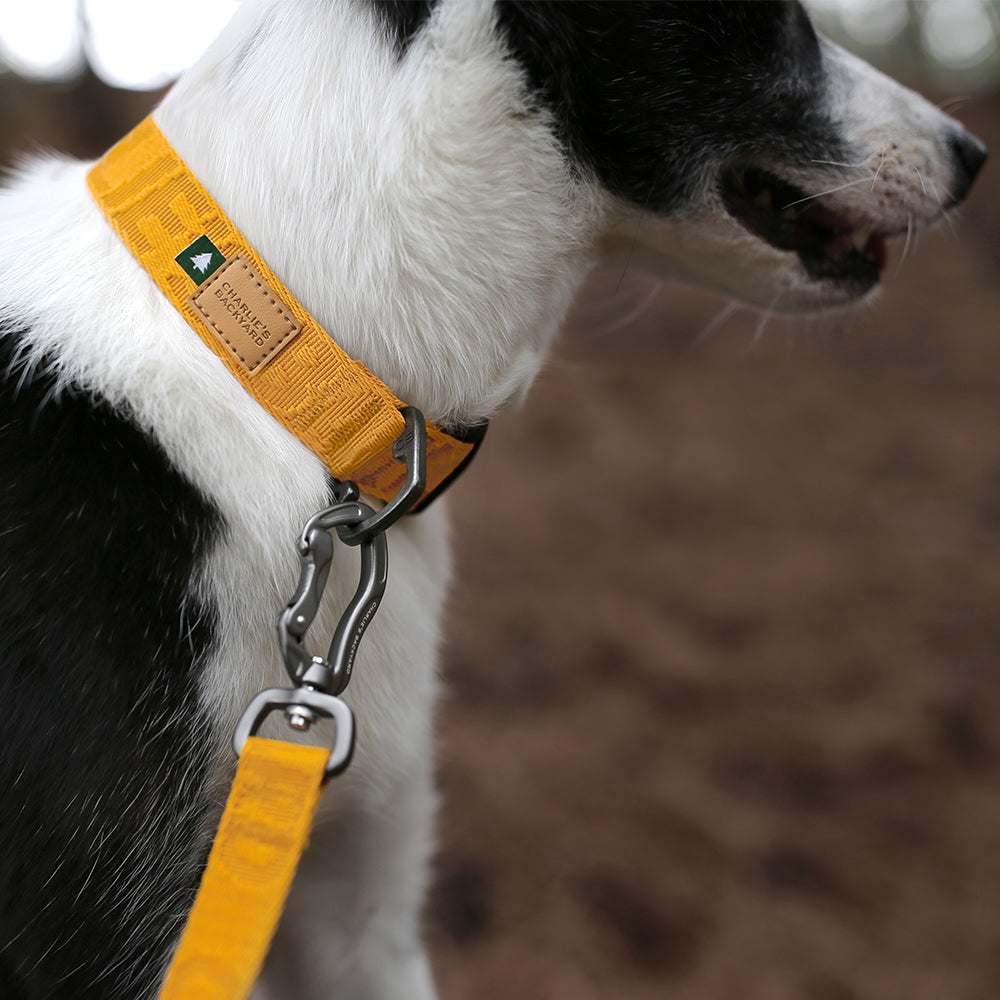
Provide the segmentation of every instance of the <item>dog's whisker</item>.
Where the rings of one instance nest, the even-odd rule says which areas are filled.
[[[694,351],[724,326],[726,322],[743,308],[739,302],[728,302],[710,319],[696,336],[689,347],[689,351]]]
[[[924,191],[924,196],[928,195],[934,199],[941,210],[941,216],[947,224],[951,235],[958,239],[958,232],[955,228],[955,224],[948,211],[948,207],[941,196],[937,186],[933,181],[929,180],[925,183],[924,178],[918,169],[914,166],[913,171],[920,180],[920,185]],[[926,189],[930,185],[930,192]]]
[[[868,178],[864,177],[846,183],[830,189],[810,195],[804,198],[789,203],[781,207],[782,211],[800,204],[827,196],[860,184],[867,183]]]
[[[640,212],[639,211],[634,232],[629,246],[629,250],[627,255],[615,289],[616,294],[620,290],[628,271],[635,248],[638,243],[639,232],[645,215],[645,206]]]
[[[901,254],[894,273],[898,275],[907,257],[911,244],[914,229],[913,222],[913,218],[912,214],[907,214],[907,221],[905,241],[902,249]]]
[[[762,310],[760,317],[755,327],[753,338],[743,354],[746,357],[753,353],[758,347],[763,337],[766,328],[769,323],[775,316],[775,312],[780,301],[783,296],[783,292],[778,291],[774,296],[766,309]]]
[[[852,169],[860,168],[866,166],[878,153],[874,152],[854,163],[829,160],[817,159],[813,159],[808,162],[815,163],[813,164],[835,166]]]
[[[762,314],[755,327],[753,336],[749,344],[743,353],[743,357],[748,357],[758,348],[763,336],[766,326],[773,317],[773,313],[770,309],[762,313]]]
[[[942,111],[953,111],[967,104],[971,98],[965,95],[960,95],[946,99],[935,106]]]
[[[625,329],[646,312],[663,288],[663,281],[656,281],[650,291],[644,295],[636,305],[613,323],[599,331],[601,336],[609,335]]]
[[[930,187],[930,194],[940,208],[940,215],[945,221],[951,234],[954,238],[958,239],[958,234],[955,228],[953,220],[941,196],[937,186],[933,181],[928,180],[927,183]],[[916,167],[914,167],[922,184],[925,182]],[[924,190],[926,195],[927,191],[925,186]]]
[[[639,241],[639,233],[643,222],[646,217],[650,200],[662,174],[664,168],[662,164],[657,168],[653,181],[649,185],[638,215],[634,231],[627,256],[615,291],[619,291],[630,266],[635,248]]]
[[[881,160],[877,168],[873,177],[870,190],[874,190],[877,181],[883,167],[888,159],[884,151],[881,155]]]

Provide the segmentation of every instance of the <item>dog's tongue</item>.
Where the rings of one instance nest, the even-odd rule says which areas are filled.
[[[878,233],[872,233],[861,247],[859,243],[859,232],[846,217],[818,204],[810,205],[806,214],[810,221],[830,231],[833,235],[827,246],[827,256],[835,257],[858,250],[874,264],[880,272],[884,270],[888,257],[886,238]]]

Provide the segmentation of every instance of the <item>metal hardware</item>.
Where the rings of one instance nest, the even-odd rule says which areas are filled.
[[[415,514],[424,511],[452,485],[464,472],[472,462],[482,444],[488,429],[488,420],[461,428],[451,429],[448,433],[453,438],[471,446],[470,450],[460,464],[433,489],[424,493],[417,504],[410,512]]]
[[[353,714],[347,704],[335,696],[305,686],[293,689],[275,688],[262,691],[254,697],[241,717],[234,732],[233,745],[238,758],[248,738],[256,733],[267,716],[277,709],[290,709],[305,708],[312,714],[333,720],[335,727],[335,735],[324,773],[327,780],[342,772],[350,762],[354,750],[355,734]]]
[[[316,615],[329,574],[334,544],[331,530],[343,525],[357,525],[374,512],[367,504],[353,501],[335,504],[313,516],[306,525],[297,545],[301,568],[298,586],[290,602],[277,618],[278,644],[290,677],[295,684],[308,686],[337,695],[341,693],[349,681],[358,645],[384,594],[388,571],[388,552],[386,538],[381,530],[360,543],[361,565],[359,586],[338,623],[326,659],[311,654],[305,644],[306,634]]]
[[[276,620],[279,649],[294,688],[271,688],[257,694],[238,721],[232,742],[238,758],[248,738],[255,734],[268,715],[282,708],[290,728],[306,733],[319,718],[333,719],[335,735],[325,773],[327,780],[344,769],[350,761],[354,744],[354,721],[350,708],[338,697],[349,682],[360,640],[379,607],[386,585],[389,566],[385,530],[414,505],[424,491],[426,477],[426,426],[421,412],[409,406],[402,411],[407,425],[394,447],[393,456],[407,467],[406,481],[397,495],[379,512],[360,500],[360,488],[352,481],[335,482],[333,490],[334,504],[309,518],[296,544],[301,573],[295,592]],[[330,571],[334,547],[333,530],[345,544],[360,547],[360,581],[337,626],[326,658],[309,653],[305,637],[317,614]]]
[[[309,654],[304,638],[317,613],[332,563],[334,541],[331,531],[342,525],[356,525],[375,513],[369,505],[357,501],[358,489],[354,483],[339,484],[335,495],[340,501],[310,517],[296,545],[301,565],[300,579],[293,597],[277,619],[278,644],[294,688],[272,688],[261,692],[252,700],[238,722],[232,743],[238,758],[248,738],[256,733],[266,717],[277,709],[283,709],[289,725],[297,731],[307,732],[319,718],[333,719],[336,734],[324,775],[328,779],[344,770],[352,757],[354,741],[354,721],[350,708],[339,697],[350,677],[358,645],[384,594],[388,571],[387,543],[381,530],[361,542],[361,582],[338,623],[327,659]]]
[[[407,472],[404,484],[394,497],[378,512],[353,526],[346,525],[337,528],[338,537],[347,545],[359,545],[373,534],[385,531],[416,504],[425,490],[426,482],[426,452],[427,446],[426,425],[422,412],[415,407],[407,406],[401,409],[405,422],[404,431],[393,445],[393,456],[396,461],[405,464]]]
[[[290,728],[303,732],[308,732],[312,726],[318,719],[315,713],[310,709],[301,705],[293,705],[285,710],[285,714],[286,720]]]

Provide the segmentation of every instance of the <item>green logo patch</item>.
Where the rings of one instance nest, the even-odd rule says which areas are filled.
[[[196,285],[200,285],[206,280],[227,260],[206,234],[202,235],[176,256],[175,260]]]

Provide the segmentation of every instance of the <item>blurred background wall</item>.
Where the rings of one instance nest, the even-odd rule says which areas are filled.
[[[618,271],[596,273],[526,406],[497,419],[481,459],[453,494],[458,585],[450,602],[440,743],[443,796],[438,882],[427,917],[444,997],[733,1000],[993,1000],[1000,996],[1000,375],[1000,179],[989,163],[966,208],[891,263],[884,293],[856,312],[811,320],[760,317],[697,292]],[[95,156],[139,119],[233,9],[231,0],[175,0],[169,7],[116,0],[0,0],[0,146],[5,164],[40,146]],[[1000,10],[984,0],[816,0],[812,10],[828,32],[945,105],[994,149],[1000,149]],[[168,21],[187,28],[171,40]]]

